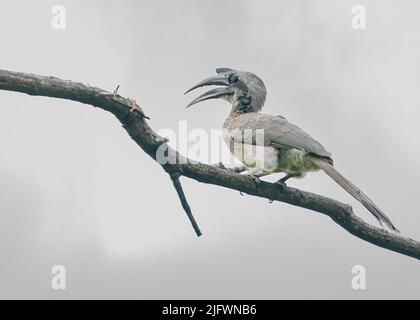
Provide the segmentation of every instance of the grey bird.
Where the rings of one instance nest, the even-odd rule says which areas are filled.
[[[282,172],[287,174],[277,182],[282,188],[286,187],[285,182],[291,178],[303,178],[307,172],[322,170],[371,212],[380,224],[384,223],[392,230],[398,232],[394,225],[384,212],[367,196],[357,187],[334,168],[331,154],[316,140],[282,116],[272,115],[260,113],[266,99],[266,89],[262,80],[253,73],[224,68],[219,68],[216,75],[200,82],[184,93],[186,94],[195,89],[206,86],[215,85],[220,86],[199,96],[189,104],[187,108],[199,102],[211,99],[224,99],[232,105],[231,111],[223,126],[223,137],[230,150],[248,169],[247,173],[258,183],[260,177],[277,172]]]

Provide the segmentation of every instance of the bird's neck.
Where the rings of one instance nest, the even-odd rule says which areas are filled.
[[[255,111],[252,105],[252,98],[249,94],[248,91],[241,91],[240,93],[236,94],[232,103],[232,107],[231,114],[239,114],[255,112]]]

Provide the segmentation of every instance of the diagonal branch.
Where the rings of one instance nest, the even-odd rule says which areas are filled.
[[[178,160],[162,165],[163,169],[169,173],[190,178],[203,183],[212,184],[246,193],[255,196],[283,202],[327,215],[338,224],[353,235],[378,246],[413,258],[420,259],[420,243],[415,241],[373,226],[363,221],[355,215],[350,206],[326,197],[289,187],[285,190],[281,190],[271,183],[261,182],[257,188],[253,180],[246,176],[218,167],[195,162],[185,158],[169,146],[167,151],[171,158]],[[72,100],[91,105],[101,108],[114,114],[134,141],[151,157],[156,161],[156,152],[161,145],[166,142],[164,138],[155,133],[145,120],[146,116],[136,103],[133,109],[133,101],[95,87],[80,83],[56,78],[0,70],[0,90],[14,91],[36,96],[45,96]],[[174,184],[184,208],[192,219],[191,211],[179,183],[179,177],[175,179]]]

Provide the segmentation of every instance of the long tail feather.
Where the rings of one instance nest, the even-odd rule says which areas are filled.
[[[398,232],[394,225],[391,221],[381,209],[366,195],[357,187],[351,182],[342,175],[325,159],[313,156],[310,156],[310,160],[317,166],[321,169],[337,183],[350,194],[356,199],[366,208],[371,212],[380,223],[384,222],[392,231]]]

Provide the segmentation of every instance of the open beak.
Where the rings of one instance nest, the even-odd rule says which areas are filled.
[[[186,94],[198,88],[206,86],[214,85],[229,86],[229,81],[227,76],[222,74],[218,74],[218,75],[208,78],[200,82],[185,92],[184,94]]]
[[[217,88],[209,91],[199,96],[186,106],[186,108],[188,108],[197,103],[207,100],[220,98],[224,98],[224,97],[233,95],[233,92],[228,88]]]
[[[200,82],[185,92],[186,94],[198,88],[206,86],[215,85],[223,86],[226,88],[219,88],[213,89],[201,95],[195,99],[189,104],[185,107],[188,108],[197,103],[207,100],[211,99],[224,98],[233,95],[233,91],[229,87],[230,84],[227,76],[225,75],[219,74],[209,78]]]

